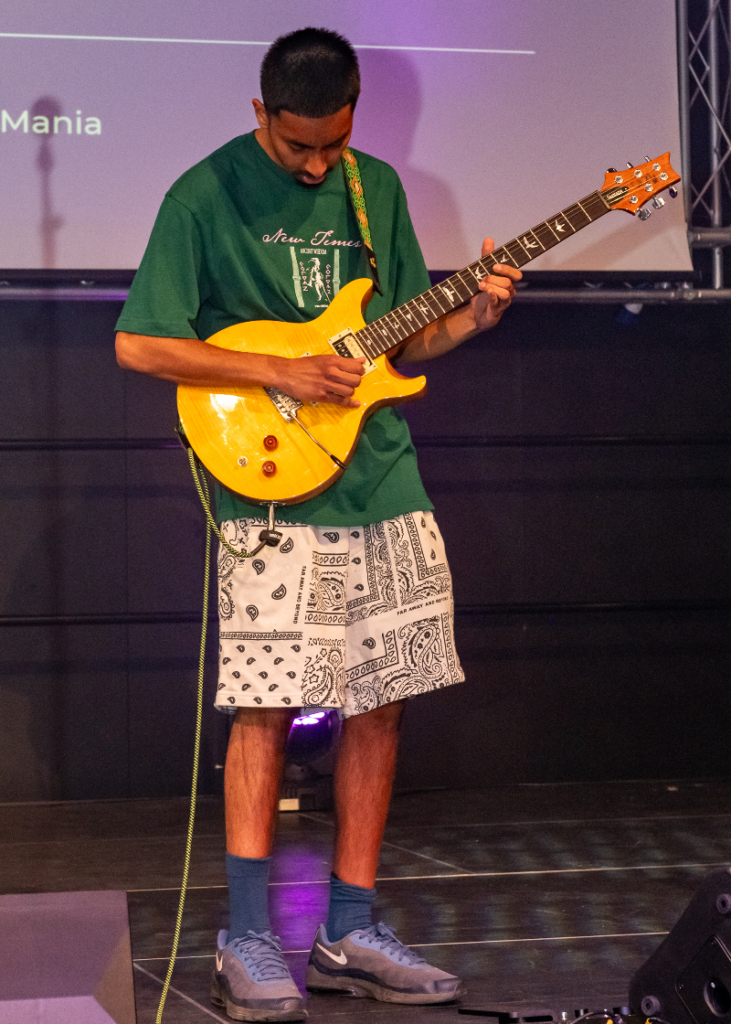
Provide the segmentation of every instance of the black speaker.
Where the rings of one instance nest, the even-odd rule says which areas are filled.
[[[731,1024],[731,868],[713,872],[706,877],[678,922],[658,948],[633,977],[630,984],[629,1003],[632,1011],[645,1017],[658,1018],[668,1024]]]

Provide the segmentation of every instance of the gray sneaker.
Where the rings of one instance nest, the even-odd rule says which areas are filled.
[[[325,991],[336,992],[388,1002],[414,1004],[431,1004],[448,1002],[457,998],[463,991],[460,979],[431,966],[410,948],[401,943],[386,925],[380,923],[365,929],[354,930],[339,941],[330,943],[324,925],[318,928],[306,971],[306,986],[309,991]]]
[[[280,940],[269,931],[260,934],[250,931],[244,936],[228,942],[228,932],[222,929],[218,935],[216,961],[211,988],[211,1001],[215,1006],[224,1008],[229,1017],[237,1021],[303,1021],[308,1015],[299,991],[293,981],[282,955]]]

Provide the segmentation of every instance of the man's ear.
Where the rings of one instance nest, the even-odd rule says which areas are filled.
[[[256,98],[253,98],[252,102],[259,127],[265,130],[269,128],[270,118],[262,101]]]

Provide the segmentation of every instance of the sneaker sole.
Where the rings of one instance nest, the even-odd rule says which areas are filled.
[[[214,980],[210,993],[210,998],[213,1005],[220,1009],[224,1009],[228,1017],[236,1021],[250,1022],[301,1021],[307,1019],[308,1013],[305,1008],[283,1009],[269,1009],[255,1008],[249,1009],[242,1007],[231,1001],[227,995]]]
[[[463,985],[459,981],[452,992],[432,993],[407,993],[394,990],[363,979],[350,979],[343,977],[334,978],[320,973],[311,963],[306,970],[306,989],[311,992],[328,993],[336,993],[358,998],[369,998],[385,1002],[416,1005],[430,1005],[451,1002],[457,999],[463,992]]]

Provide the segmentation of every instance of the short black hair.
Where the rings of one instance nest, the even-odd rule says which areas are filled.
[[[263,105],[269,115],[276,116],[283,110],[306,118],[320,118],[330,116],[349,104],[354,108],[360,91],[360,74],[357,56],[353,47],[344,37],[331,30],[308,27],[279,37],[268,50],[262,63],[260,80]]]

